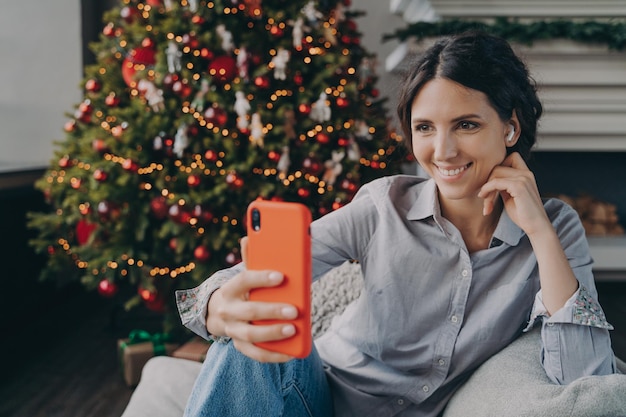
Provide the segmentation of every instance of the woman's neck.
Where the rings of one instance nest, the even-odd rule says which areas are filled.
[[[492,237],[498,223],[503,208],[502,201],[498,199],[492,212],[486,216],[482,215],[483,203],[482,199],[478,199],[471,202],[465,201],[440,201],[442,216],[449,221],[459,230],[469,252],[471,253],[488,248]]]

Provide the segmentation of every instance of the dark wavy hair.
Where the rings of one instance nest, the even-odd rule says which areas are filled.
[[[531,150],[536,141],[537,123],[543,112],[542,104],[537,96],[537,88],[524,63],[514,52],[507,41],[480,31],[473,31],[440,39],[431,47],[418,57],[417,61],[412,65],[401,88],[397,111],[404,135],[404,142],[408,149],[413,152],[412,141],[411,110],[414,99],[427,82],[438,77],[445,78],[467,87],[484,93],[502,121],[508,121],[515,110],[521,126],[521,134],[515,145],[506,149],[508,153],[518,151],[527,162],[530,156]]]

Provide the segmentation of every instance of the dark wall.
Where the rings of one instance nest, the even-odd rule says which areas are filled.
[[[626,152],[535,152],[529,165],[535,174],[542,195],[555,194],[566,194],[572,197],[578,197],[582,195],[588,195],[617,206],[620,224],[626,227]]]
[[[45,257],[35,254],[28,244],[28,240],[34,236],[33,232],[26,228],[26,212],[34,210],[43,210],[45,206],[42,194],[34,190],[31,184],[6,188],[0,188],[0,277],[2,288],[0,292],[0,331],[10,330],[32,316],[44,312],[62,292],[52,283],[42,283],[38,282],[40,271],[45,262]],[[0,174],[0,185],[6,184],[6,174]]]

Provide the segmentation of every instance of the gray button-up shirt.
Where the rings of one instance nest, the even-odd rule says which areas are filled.
[[[336,416],[437,416],[455,391],[481,363],[506,346],[539,318],[542,323],[542,360],[548,376],[557,383],[567,383],[581,376],[616,372],[607,323],[598,302],[592,272],[592,262],[584,232],[577,213],[559,200],[547,200],[544,205],[580,285],[579,289],[560,311],[548,318],[542,303],[537,263],[530,242],[521,229],[503,211],[489,248],[470,254],[455,226],[441,216],[434,181],[408,176],[393,176],[376,180],[362,187],[351,203],[313,222],[311,229],[314,280],[347,260],[357,260],[362,267],[364,282],[363,292],[315,343],[321,357],[328,366],[327,373],[334,395]],[[199,335],[209,338],[205,326],[206,305],[212,292],[241,269],[240,265],[220,272],[195,289],[177,292],[177,297],[183,323]]]

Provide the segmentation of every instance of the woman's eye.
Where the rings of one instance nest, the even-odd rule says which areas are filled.
[[[425,124],[415,125],[415,131],[421,133],[426,133],[430,131],[430,126]]]
[[[467,130],[476,128],[477,126],[476,124],[468,121],[463,121],[459,123],[459,127],[462,129]]]

